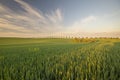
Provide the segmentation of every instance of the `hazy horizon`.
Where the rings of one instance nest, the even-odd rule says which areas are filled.
[[[65,36],[76,37],[120,37],[120,0],[74,0],[45,0],[1,0],[0,3],[0,37],[52,37],[63,37]]]

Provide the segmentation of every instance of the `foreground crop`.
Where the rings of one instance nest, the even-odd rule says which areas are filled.
[[[54,43],[49,43],[45,44],[41,43],[37,44],[28,44],[16,45],[18,44],[12,45],[2,45],[0,49],[0,79],[3,80],[119,80],[120,78],[120,52],[120,44],[118,40],[115,41],[110,39],[110,40],[107,41],[101,40],[95,42],[85,43],[63,43],[66,41],[59,43],[59,41],[57,41]]]

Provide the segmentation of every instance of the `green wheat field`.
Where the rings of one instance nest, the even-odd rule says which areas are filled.
[[[120,39],[114,38],[87,38],[81,38],[83,39],[76,38],[72,39],[58,38],[0,38],[0,80],[120,80]]]

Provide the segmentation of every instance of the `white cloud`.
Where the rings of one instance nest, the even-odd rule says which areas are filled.
[[[31,30],[29,30],[24,27],[22,27],[10,24],[5,20],[4,19],[0,19],[0,28],[3,29],[7,29],[16,31],[20,32],[24,32],[22,33],[27,32],[25,33],[30,32],[34,32]],[[2,23],[2,21],[3,21],[3,22]]]
[[[99,24],[99,19],[102,19],[100,17],[92,16],[88,16],[84,18],[74,22],[69,26],[64,26],[63,23],[64,20],[62,12],[59,8],[54,11],[52,11],[49,13],[44,13],[44,14],[38,9],[37,9],[26,2],[22,0],[13,0],[19,4],[16,4],[24,10],[18,11],[20,12],[14,11],[8,7],[0,4],[0,36],[6,36],[8,35],[19,36],[23,37],[23,34],[25,37],[30,36],[28,37],[37,36],[35,37],[46,36],[51,35],[51,33],[54,33],[54,36],[59,36],[60,32],[66,34],[63,36],[67,35],[71,35],[75,36],[71,33],[86,32],[91,31],[96,29],[97,31],[100,30],[95,28],[99,27],[97,25],[102,26],[98,24],[96,25],[94,25],[97,21]],[[109,15],[108,14],[108,18],[110,16],[119,15],[117,11],[116,13]],[[106,28],[103,27],[103,29],[99,28],[103,31]],[[8,31],[7,33],[3,31],[6,29]],[[93,27],[94,26],[96,27]]]
[[[67,28],[67,32],[71,32],[69,33],[73,32],[77,32],[75,33],[82,32],[88,32],[90,30],[88,30],[90,26],[94,23],[96,23],[94,22],[98,19],[97,18],[96,16],[89,16],[87,17],[86,17],[78,21],[75,21],[72,25]]]
[[[36,34],[48,33],[48,34],[52,32],[57,32],[61,31],[62,27],[62,24],[63,18],[61,10],[59,8],[54,11],[50,11],[52,12],[48,14],[48,13],[43,14],[41,11],[35,8],[29,4],[25,2],[22,0],[13,0],[19,4],[18,6],[22,8],[23,10],[24,8],[24,11],[20,11],[20,13],[17,13],[11,9],[6,6],[0,5],[0,13],[4,13],[0,15],[1,16],[3,17],[0,17],[0,28],[9,29],[10,31],[8,32],[15,31],[16,35],[17,33],[18,35],[17,30],[20,34],[20,32],[23,33],[21,32],[25,33],[24,32],[27,34],[34,34],[38,35]],[[1,33],[0,35],[2,35]],[[2,32],[3,34],[3,31]]]
[[[86,23],[84,24],[89,23],[96,20],[96,17],[94,16],[89,16],[81,20],[81,23]]]
[[[56,16],[57,16],[59,21],[62,21],[62,17],[63,19],[60,9],[57,9],[56,12]]]
[[[51,13],[52,14],[48,14],[44,15],[47,17],[47,22],[49,22],[51,24],[56,24],[54,25],[58,24],[57,25],[59,24],[60,25],[63,20],[63,18],[62,13],[60,9],[56,9],[56,11]]]
[[[36,11],[38,9],[33,8],[32,6],[25,2],[21,0],[14,0],[21,5],[21,7],[29,13],[29,15],[35,16],[43,20],[43,22],[45,18],[44,17],[40,12]]]

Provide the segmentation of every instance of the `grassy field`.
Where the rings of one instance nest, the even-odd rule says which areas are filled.
[[[41,39],[35,38],[37,39],[29,38],[0,38],[0,80],[120,80],[120,39],[70,39],[53,39],[47,38]]]

